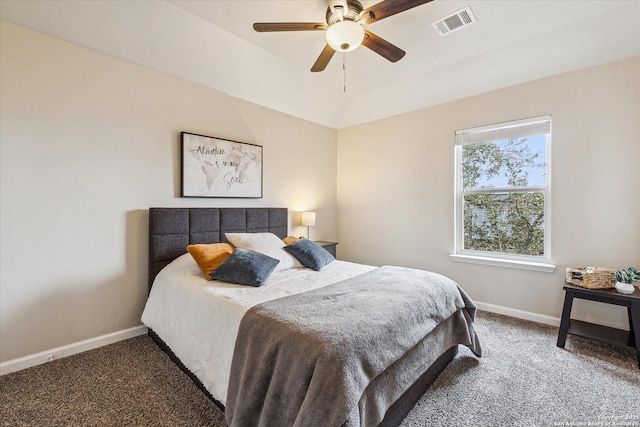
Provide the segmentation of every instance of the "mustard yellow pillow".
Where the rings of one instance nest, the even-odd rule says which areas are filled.
[[[286,244],[284,245],[288,245],[297,241],[301,239],[298,237],[292,236],[288,236],[284,238],[283,241]]]
[[[216,243],[214,244],[201,244],[189,245],[187,249],[198,265],[207,280],[212,280],[210,274],[220,266],[235,249],[230,243]]]

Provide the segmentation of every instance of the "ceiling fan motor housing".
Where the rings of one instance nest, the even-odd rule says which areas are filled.
[[[357,21],[360,19],[360,15],[364,9],[362,5],[359,1],[355,0],[346,0],[347,10],[343,10],[342,14],[334,12],[337,9],[343,9],[342,6],[335,5],[333,9],[330,7],[327,8],[326,19],[327,24],[330,26],[334,24],[343,20]]]

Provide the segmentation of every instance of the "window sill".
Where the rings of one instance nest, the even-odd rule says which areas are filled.
[[[552,264],[518,260],[493,258],[474,255],[451,254],[450,256],[454,261],[461,262],[479,264],[500,267],[528,270],[551,273],[555,271],[556,266]]]

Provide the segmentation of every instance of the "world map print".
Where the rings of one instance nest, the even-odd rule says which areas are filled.
[[[262,197],[262,146],[182,132],[182,197],[216,197],[257,198]]]

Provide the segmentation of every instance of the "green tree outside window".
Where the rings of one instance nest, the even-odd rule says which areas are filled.
[[[544,230],[545,218],[546,156],[546,135],[533,135],[535,136],[506,140],[462,145],[463,232],[463,244],[465,250],[471,250],[533,256],[543,256],[545,248]]]

